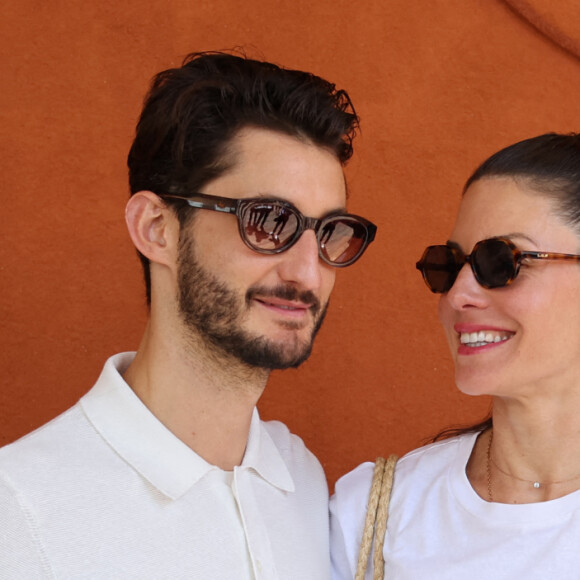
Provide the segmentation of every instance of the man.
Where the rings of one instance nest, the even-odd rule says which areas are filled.
[[[374,238],[375,225],[345,211],[346,188],[342,167],[351,155],[357,119],[346,93],[313,75],[227,54],[209,53],[188,56],[182,67],[157,74],[145,103],[128,160],[132,195],[126,209],[127,227],[144,265],[150,317],[138,352],[117,355],[108,360],[96,385],[73,408],[40,429],[0,451],[0,578],[265,578],[321,579],[329,577],[326,484],[321,466],[304,445],[279,422],[261,423],[255,408],[271,370],[297,366],[308,357],[316,333],[322,322],[338,268],[355,262]]]

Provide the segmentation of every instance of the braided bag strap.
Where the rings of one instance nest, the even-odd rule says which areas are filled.
[[[384,567],[383,548],[387,525],[389,502],[393,484],[394,471],[398,457],[391,454],[388,459],[381,457],[376,459],[361,543],[358,559],[355,580],[364,580],[365,573],[368,566],[369,557],[374,537],[373,566],[374,571],[373,580],[382,580],[384,576]]]

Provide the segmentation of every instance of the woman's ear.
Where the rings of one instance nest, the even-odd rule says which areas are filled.
[[[179,237],[179,225],[177,219],[169,207],[155,194],[149,191],[141,191],[132,195],[126,206],[125,215],[126,222],[130,236],[137,250],[152,262],[166,264],[174,262],[176,248]]]

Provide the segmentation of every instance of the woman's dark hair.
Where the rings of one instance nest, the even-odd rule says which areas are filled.
[[[494,154],[480,165],[465,183],[464,193],[472,183],[486,177],[511,177],[518,181],[524,182],[525,187],[549,197],[555,201],[558,214],[571,227],[580,229],[580,135],[574,133],[566,134],[549,133],[521,141],[505,148]]]
[[[580,231],[580,135],[574,133],[566,134],[549,133],[521,141],[503,149],[491,156],[478,167],[468,179],[463,190],[464,194],[473,183],[483,178],[496,177],[510,177],[521,183],[525,187],[554,200],[557,214],[567,225]],[[472,432],[482,432],[492,426],[492,420],[490,416],[482,422],[468,427],[452,427],[443,430],[429,441],[434,441]]]
[[[128,156],[129,178],[131,194],[144,190],[160,193],[186,194],[198,191],[207,183],[223,174],[233,164],[228,148],[234,137],[245,127],[265,128],[307,140],[332,152],[343,165],[353,154],[352,141],[358,126],[358,118],[348,95],[344,90],[337,90],[334,84],[307,72],[285,69],[273,64],[221,52],[192,53],[186,57],[181,67],[163,71],[154,77],[138,123],[135,138]],[[140,255],[144,269],[148,302],[150,298],[150,277],[148,260]],[[182,227],[192,212],[178,209],[177,213]]]
[[[438,441],[469,433],[480,433],[492,427],[493,423],[491,416],[478,423],[470,426],[457,426],[445,428],[434,436],[427,438],[424,442],[425,444]]]

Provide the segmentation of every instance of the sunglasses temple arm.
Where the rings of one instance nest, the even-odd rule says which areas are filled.
[[[227,213],[236,213],[236,206],[231,205],[227,205],[219,203],[208,203],[194,200],[190,199],[186,199],[187,202],[191,207],[199,209],[207,209]]]

